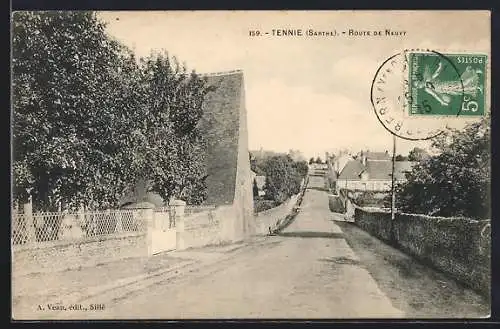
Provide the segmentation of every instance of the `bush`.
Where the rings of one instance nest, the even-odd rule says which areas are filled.
[[[280,203],[274,200],[259,199],[254,201],[254,212],[257,213],[276,207],[280,205]]]
[[[476,219],[490,218],[491,166],[490,162],[491,156],[490,117],[488,116],[479,121],[468,125],[460,130],[450,129],[432,140],[436,155],[424,158],[412,168],[411,172],[407,174],[407,182],[396,187],[396,207],[405,213],[419,213],[433,216],[452,217],[468,217]]]
[[[368,192],[363,192],[357,195],[353,201],[358,205],[363,207],[364,206],[378,206],[383,207],[385,203],[384,202],[384,198],[382,197],[377,193],[377,194],[371,191],[366,191]]]
[[[278,156],[273,156],[267,159],[264,164],[264,168],[266,175],[266,182],[265,186],[266,194],[269,198],[280,203],[281,203],[291,196],[300,192],[300,186],[303,178],[307,177],[307,166],[305,162],[296,162],[287,155],[280,155]]]
[[[335,195],[329,195],[329,207],[330,211],[340,213],[345,213],[346,210],[345,209],[344,204],[342,200],[339,196]]]

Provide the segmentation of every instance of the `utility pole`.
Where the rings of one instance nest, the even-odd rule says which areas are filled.
[[[395,160],[396,154],[395,156],[396,150],[396,137],[397,136],[393,135],[393,142],[392,163],[392,168],[391,179],[392,183],[391,190],[391,223],[390,227],[391,231],[391,240],[394,244],[396,240],[395,227]]]
[[[392,180],[391,189],[391,220],[394,221],[395,217],[395,160],[396,154],[395,156],[396,150],[396,137],[397,136],[393,135],[393,146],[392,159],[392,163],[391,182]]]

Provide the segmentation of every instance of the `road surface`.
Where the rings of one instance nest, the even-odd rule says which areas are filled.
[[[195,319],[262,318],[266,319],[377,318],[433,317],[472,317],[485,316],[489,313],[487,303],[479,296],[384,244],[348,223],[341,221],[343,217],[329,212],[327,193],[322,190],[324,178],[312,176],[310,180],[310,187],[305,194],[301,211],[293,223],[278,236],[271,236],[261,239],[259,245],[216,263],[116,298],[105,296],[95,298],[92,302],[105,304],[105,309],[99,312],[85,313],[84,318],[141,319]]]

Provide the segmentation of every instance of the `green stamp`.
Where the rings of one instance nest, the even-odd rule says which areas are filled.
[[[482,54],[442,54],[435,52],[427,51],[425,52],[412,52],[408,53],[407,63],[409,71],[406,97],[408,101],[409,116],[481,116],[485,114],[485,88],[487,61],[487,56]]]

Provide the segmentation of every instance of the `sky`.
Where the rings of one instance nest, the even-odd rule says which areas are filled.
[[[200,74],[240,69],[244,72],[245,92],[250,150],[264,149],[278,151],[298,149],[307,157],[324,156],[325,152],[346,148],[356,152],[362,149],[381,151],[392,150],[392,136],[378,121],[370,101],[371,84],[378,67],[390,56],[406,48],[430,48],[440,52],[465,51],[490,53],[490,21],[488,12],[431,11],[406,12],[388,11],[384,12],[366,11],[292,12],[288,11],[262,12],[257,11],[209,12],[182,11],[170,12],[102,12],[97,15],[107,23],[107,32],[128,46],[141,56],[163,49]],[[283,37],[271,35],[273,30],[294,29],[324,31],[361,31],[380,30],[405,31],[404,35],[397,36]],[[415,146],[426,147],[429,142],[414,142],[397,139],[397,153],[405,154]],[[267,31],[269,35],[250,37],[249,30]]]

